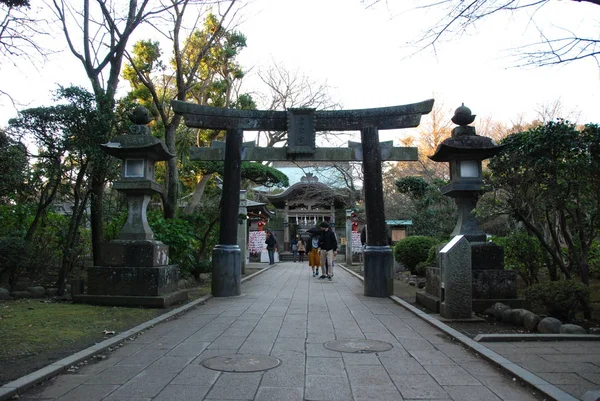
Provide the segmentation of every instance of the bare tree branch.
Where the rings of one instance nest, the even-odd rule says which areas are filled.
[[[514,13],[529,13],[530,22],[535,25],[535,18],[539,10],[550,4],[550,0],[429,0],[424,4],[420,4],[412,9],[439,12],[441,16],[438,20],[429,26],[418,39],[411,43],[417,47],[416,53],[429,48],[435,49],[438,44],[445,38],[450,39],[453,34],[463,34],[480,22],[503,12]],[[518,67],[534,65],[539,66],[567,63],[590,58],[598,59],[600,52],[600,34],[596,37],[588,37],[571,32],[567,35],[561,37],[538,28],[541,40],[537,43],[532,43],[523,47],[516,49],[520,61]],[[568,0],[572,3],[587,3],[600,6],[600,0]],[[369,1],[363,0],[367,7],[373,7],[382,1],[378,0]]]

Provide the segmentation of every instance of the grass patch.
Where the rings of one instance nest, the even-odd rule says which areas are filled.
[[[117,333],[136,326],[165,312],[162,310],[137,308],[109,307],[80,304],[47,302],[36,300],[17,300],[0,303],[0,335],[3,345],[0,349],[0,359],[6,359],[37,354],[48,350],[68,348],[85,341],[101,340],[105,337],[104,330],[113,331]]]
[[[152,309],[125,307],[98,306],[65,302],[52,302],[48,300],[29,299],[0,302],[0,336],[2,343],[0,350],[0,361],[41,354],[48,352],[65,350],[69,351],[75,348],[84,348],[90,344],[101,341],[112,336],[103,332],[108,331],[117,334],[165,313],[171,309]],[[209,283],[204,285],[190,288],[188,294],[190,302],[210,293],[211,289]]]

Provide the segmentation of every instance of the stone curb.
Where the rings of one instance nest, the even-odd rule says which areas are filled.
[[[204,304],[208,299],[212,298],[212,294],[208,294],[204,296],[128,330],[108,339],[60,360],[27,375],[3,385],[0,389],[0,401],[9,400],[20,393],[43,381],[53,377],[67,370],[72,366],[82,361],[89,359],[95,355],[104,351],[109,348],[127,340],[131,337],[147,329],[185,313],[199,305]],[[243,283],[268,270],[277,265],[273,265],[262,269],[240,280]]]
[[[392,301],[443,332],[461,343],[465,346],[499,367],[527,384],[534,389],[556,401],[580,401],[564,391],[546,381],[523,368],[464,335],[396,296],[393,295],[389,297]],[[365,279],[341,264],[339,266],[362,281]]]
[[[600,341],[600,335],[582,334],[479,334],[473,340],[477,342],[493,342],[516,341]]]

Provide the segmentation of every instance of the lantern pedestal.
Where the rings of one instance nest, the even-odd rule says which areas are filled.
[[[220,297],[237,296],[241,294],[241,251],[239,245],[224,245],[220,244],[215,246],[212,253],[212,262],[213,270],[211,286],[211,291],[214,297]]]
[[[393,258],[392,249],[388,246],[366,246],[364,252],[364,295],[372,297],[380,297],[384,298],[393,295],[393,274],[392,270],[393,264]]]

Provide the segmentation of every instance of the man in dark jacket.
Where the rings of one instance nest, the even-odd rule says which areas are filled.
[[[276,239],[275,238],[272,232],[268,231],[266,233],[266,240],[265,242],[267,246],[266,248],[267,248],[269,259],[269,264],[272,265],[275,263],[274,258],[274,253],[276,249],[277,245]]]
[[[321,250],[321,266],[325,266],[325,262],[327,262],[328,268],[327,276],[322,275],[320,278],[324,278],[326,277],[330,280],[332,280],[333,272],[333,264],[334,260],[337,255],[337,240],[335,234],[331,229],[330,225],[326,222],[322,222],[320,225],[321,230],[321,234],[319,242],[319,246]]]

